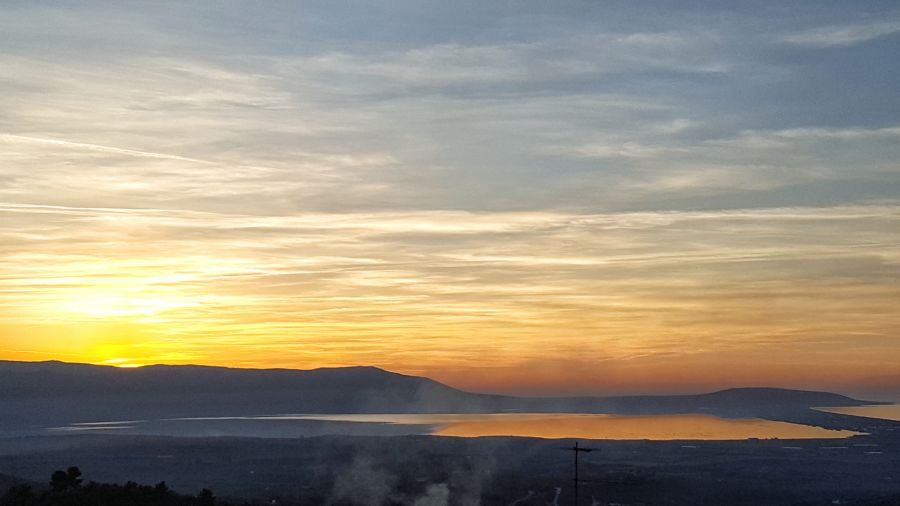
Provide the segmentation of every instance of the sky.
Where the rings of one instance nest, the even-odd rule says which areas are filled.
[[[125,366],[160,363],[302,368],[364,364],[433,378],[467,390],[530,394],[699,392],[734,386],[777,386],[887,395],[900,393],[900,64],[900,6],[894,1],[700,1],[387,1],[53,2],[5,0],[0,17],[0,360],[59,360]]]

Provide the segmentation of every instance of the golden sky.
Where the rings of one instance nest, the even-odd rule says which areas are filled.
[[[896,305],[900,291],[891,273],[899,254],[885,239],[897,237],[898,209],[890,207],[586,215],[547,213],[470,213],[446,212],[254,216],[213,213],[35,206],[3,206],[8,222],[2,267],[3,313],[3,356],[12,359],[56,359],[116,364],[195,363],[253,367],[309,367],[366,364],[435,377],[468,388],[573,390],[690,389],[739,384],[843,385],[895,374],[900,352],[891,336],[898,328]]]
[[[756,32],[766,14],[725,8],[715,20],[676,10],[647,17],[625,5],[588,12],[565,6],[522,12],[485,6],[443,17],[408,6],[389,12],[354,12],[277,2],[271,10],[237,2],[211,12],[200,6],[131,6],[88,1],[78,6],[13,5],[0,21],[6,49],[0,59],[0,359],[73,361],[128,366],[163,363],[302,368],[369,364],[480,391],[560,393],[674,392],[757,385],[816,388],[848,392],[898,392],[900,355],[900,128],[895,80],[875,63],[896,49],[900,24],[837,11]],[[857,80],[847,67],[870,71]]]

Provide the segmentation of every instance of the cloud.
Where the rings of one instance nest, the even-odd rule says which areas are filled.
[[[213,163],[208,161],[168,154],[128,149],[86,143],[65,141],[65,140],[41,138],[0,133],[0,141],[9,142],[20,142],[62,147],[66,148],[81,149],[116,155],[121,155],[139,157],[156,158],[180,161],[207,164]]]
[[[519,37],[376,44],[348,39],[342,44],[311,44],[302,51],[286,51],[264,36],[250,51],[218,57],[202,51],[214,36],[207,32],[185,33],[181,27],[155,24],[155,11],[120,14],[124,23],[135,23],[148,17],[135,44],[154,48],[169,31],[194,42],[193,50],[164,56],[135,48],[107,54],[94,48],[84,56],[56,60],[52,66],[25,50],[3,57],[11,75],[0,103],[8,113],[0,124],[7,137],[3,155],[18,162],[0,170],[0,199],[86,208],[101,203],[115,207],[180,208],[225,212],[275,212],[408,209],[522,210],[524,205],[539,208],[585,208],[606,211],[655,206],[662,191],[670,201],[787,187],[833,173],[845,178],[871,180],[870,166],[882,163],[891,150],[882,146],[865,157],[860,148],[850,160],[857,172],[819,166],[820,159],[783,158],[714,144],[721,136],[750,130],[710,115],[692,95],[710,86],[778,72],[749,61],[735,46],[737,35],[713,26],[662,26],[629,30],[604,28],[534,33],[527,26]],[[826,205],[871,198],[848,185]],[[24,138],[45,139],[43,145],[28,146]],[[808,129],[839,130],[829,126],[810,125]]]
[[[702,74],[727,72],[729,66],[719,58],[715,50],[717,40],[713,34],[666,32],[662,33],[610,34],[581,34],[538,41],[474,46],[454,44],[441,44],[406,50],[375,53],[371,51],[339,52],[278,62],[279,68],[299,77],[312,78],[312,82],[362,94],[368,94],[404,91],[408,93],[423,89],[453,93],[454,86],[465,85],[487,86],[497,84],[520,86],[529,82],[549,84],[575,78],[654,71],[667,71]]]
[[[897,165],[891,161],[900,155],[896,142],[900,129],[895,126],[876,128],[832,128],[814,127],[767,130],[745,130],[726,137],[719,136],[708,138],[681,135],[685,130],[677,129],[668,134],[663,130],[649,126],[639,133],[609,134],[582,144],[554,146],[546,151],[558,156],[599,162],[608,167],[619,167],[623,169],[619,174],[604,173],[597,183],[625,195],[632,201],[649,202],[663,195],[669,198],[709,198],[717,194],[749,193],[792,188],[805,184],[838,184],[837,192],[845,191],[844,198],[850,199],[857,186],[865,188],[866,181],[894,181],[897,174]],[[581,176],[582,185],[590,178]]]
[[[860,44],[883,37],[889,36],[900,32],[900,21],[881,21],[861,24],[835,25],[816,28],[795,33],[784,37],[784,41],[795,45],[819,48],[846,47]]]

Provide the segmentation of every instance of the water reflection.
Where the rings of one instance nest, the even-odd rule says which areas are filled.
[[[662,440],[738,440],[756,438],[802,439],[825,438],[843,438],[858,434],[851,431],[838,431],[803,425],[758,419],[725,419],[707,415],[623,416],[599,415],[546,415],[529,417],[497,417],[488,419],[453,422],[439,428],[432,433],[438,435],[472,437],[505,435],[546,438],[574,438],[628,440],[639,439]]]
[[[623,416],[619,415],[550,413],[504,413],[500,414],[385,414],[363,415],[288,415],[245,417],[196,418],[119,422],[100,422],[81,424],[51,430],[71,433],[84,431],[193,437],[237,436],[248,437],[300,437],[322,435],[400,435],[423,434],[465,437],[495,436],[635,440],[736,440],[756,438],[763,439],[830,439],[843,438],[858,434],[852,431],[830,430],[817,427],[758,419],[726,419],[708,415]]]

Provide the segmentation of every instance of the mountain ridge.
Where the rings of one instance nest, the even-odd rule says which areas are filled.
[[[792,392],[800,394],[827,394],[857,401],[875,404],[884,404],[878,401],[863,401],[841,394],[819,390],[810,390],[782,387],[760,386],[732,387],[700,393],[616,395],[577,395],[555,396],[494,394],[469,391],[452,386],[424,376],[418,376],[391,371],[377,366],[366,365],[334,366],[305,369],[278,367],[272,368],[240,367],[221,366],[197,364],[150,364],[133,367],[125,367],[103,364],[94,364],[56,360],[26,361],[0,360],[0,374],[4,366],[23,367],[55,366],[123,372],[154,370],[190,370],[293,373],[369,372],[373,372],[379,375],[427,380],[458,391],[478,395],[496,396],[518,398],[562,399],[583,398],[638,398],[715,396],[735,393],[768,392]]]
[[[160,364],[131,368],[52,361],[32,362],[0,361],[0,410],[5,414],[0,425],[11,426],[58,424],[140,418],[149,419],[204,416],[241,416],[294,413],[477,413],[500,412],[566,412],[632,414],[706,413],[737,417],[823,406],[854,406],[878,403],[859,400],[834,393],[761,387],[734,388],[694,395],[544,397],[523,397],[467,392],[425,377],[400,374],[372,366],[333,367],[310,369],[266,369]]]

